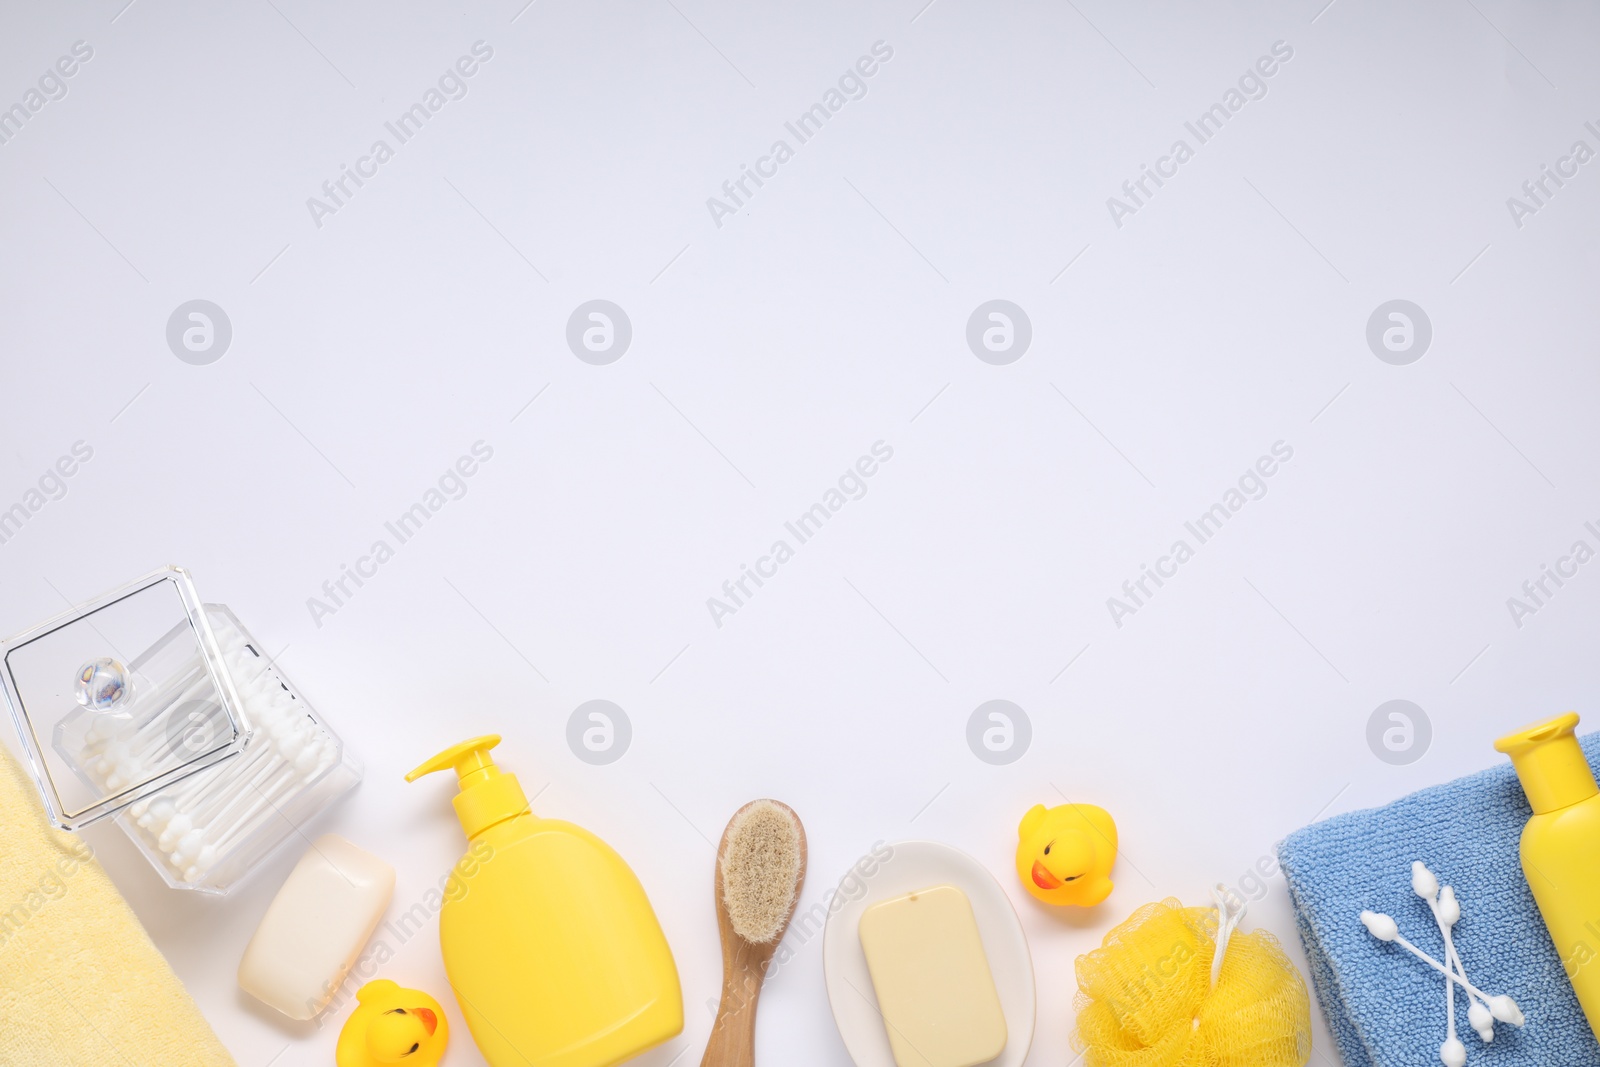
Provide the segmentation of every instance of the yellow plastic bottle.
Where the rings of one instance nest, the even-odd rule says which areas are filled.
[[[683,1023],[681,988],[670,948],[639,880],[619,855],[595,835],[573,824],[535,816],[515,776],[500,771],[488,754],[501,738],[493,735],[468,740],[436,755],[406,776],[408,782],[433,771],[455,769],[461,790],[452,801],[469,841],[468,852],[456,869],[440,914],[441,947],[447,975],[476,1044],[491,1067],[611,1067],[680,1033]]]
[[[1521,834],[1521,862],[1538,907],[1593,1032],[1600,1038],[1600,790],[1574,732],[1580,716],[1571,712],[1498,739],[1494,748],[1510,756],[1534,813]]]

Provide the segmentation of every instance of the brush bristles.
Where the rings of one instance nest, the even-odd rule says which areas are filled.
[[[728,832],[725,850],[719,860],[723,882],[723,900],[734,930],[744,940],[756,944],[768,944],[780,935],[794,904],[801,864],[801,832],[795,815],[772,801],[755,801],[736,816]]]

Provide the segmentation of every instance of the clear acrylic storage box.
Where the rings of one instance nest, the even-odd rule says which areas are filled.
[[[112,817],[171,887],[225,894],[306,823],[361,780],[361,765],[226,606],[200,603],[188,574],[179,567],[166,567],[0,644],[0,681],[26,757],[52,823],[70,831]]]

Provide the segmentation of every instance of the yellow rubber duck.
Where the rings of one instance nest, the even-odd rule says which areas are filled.
[[[1021,883],[1034,898],[1051,905],[1093,906],[1104,900],[1114,888],[1109,876],[1117,854],[1117,829],[1108,811],[1090,804],[1066,804],[1047,809],[1037,804],[1024,815],[1019,828],[1019,844],[1016,854],[1016,870]]]
[[[437,1067],[448,1042],[448,1022],[438,1002],[421,991],[406,989],[385,978],[365,983],[357,992],[358,1005],[342,1028],[335,1050],[337,1067],[376,1067],[389,1064],[404,1064],[408,1067]]]

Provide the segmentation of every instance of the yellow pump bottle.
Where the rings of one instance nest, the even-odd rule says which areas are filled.
[[[1592,1031],[1600,1037],[1600,790],[1574,732],[1580,716],[1571,712],[1498,739],[1494,748],[1509,755],[1534,812],[1521,835],[1521,862],[1536,902]]]
[[[476,1044],[491,1067],[611,1067],[680,1033],[683,1023],[681,988],[672,953],[640,882],[621,857],[601,839],[574,824],[535,816],[515,776],[499,770],[488,753],[501,739],[492,735],[466,741],[438,754],[406,776],[409,782],[435,770],[455,769],[461,790],[452,801],[471,845],[454,873],[463,889],[447,894],[440,915],[441,948],[447,975]]]

